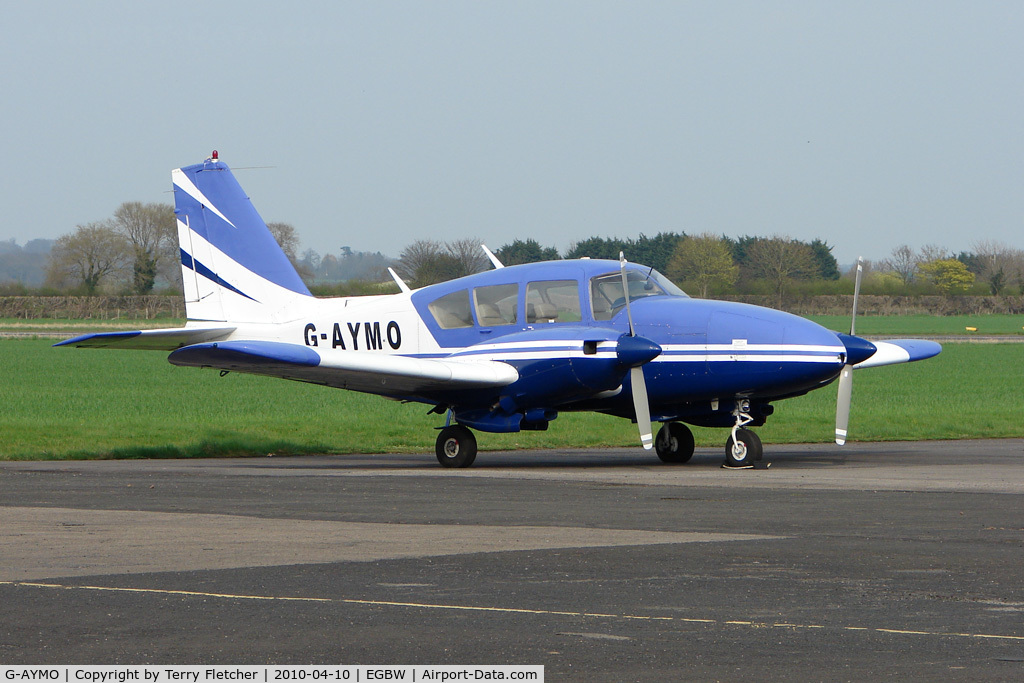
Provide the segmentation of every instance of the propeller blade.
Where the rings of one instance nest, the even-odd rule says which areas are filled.
[[[623,292],[629,325],[630,336],[635,336],[635,331],[631,311],[629,291],[626,270],[626,264],[627,262],[622,251],[620,251],[620,269],[623,288]]]
[[[859,294],[863,273],[863,257],[858,257],[855,281],[855,289],[853,301],[853,306],[851,320],[850,335],[855,336],[855,322],[857,314],[857,309]]]
[[[635,367],[630,370],[630,376],[632,388],[632,395],[637,423],[643,448],[648,451],[652,448],[653,442],[651,420],[646,386],[642,367]]]
[[[850,409],[852,399],[853,377],[852,373],[854,364],[873,355],[875,347],[870,343],[855,337],[855,327],[860,288],[863,275],[863,257],[858,257],[850,329],[850,336],[840,335],[841,340],[847,348],[847,363],[842,369],[838,388],[836,417],[835,440],[836,444],[841,446],[845,444],[847,439]]]
[[[624,358],[634,351],[633,355],[644,356],[651,354],[648,358],[630,369],[630,375],[634,408],[642,445],[645,450],[650,450],[653,445],[653,439],[649,404],[642,364],[661,353],[661,347],[654,343],[641,338],[644,343],[643,348],[634,349],[620,341],[620,358]],[[623,292],[629,325],[629,335],[633,340],[637,340],[631,311],[629,291],[624,253],[620,250],[620,269],[623,288]]]
[[[837,403],[835,436],[835,440],[838,445],[844,445],[846,441],[849,421],[849,417],[853,383],[853,367],[850,365],[845,365],[840,376]]]

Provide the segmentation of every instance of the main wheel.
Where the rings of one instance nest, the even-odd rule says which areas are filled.
[[[678,422],[665,422],[659,431],[655,443],[655,449],[660,460],[665,463],[680,464],[688,462],[693,455],[695,446],[693,434],[685,424]]]
[[[474,435],[469,429],[461,425],[451,425],[441,430],[436,441],[436,456],[441,465],[448,468],[467,468],[474,462],[477,452],[477,443]]]
[[[763,448],[760,438],[751,430],[742,428],[737,430],[737,437],[735,442],[731,433],[727,440],[725,448],[726,458],[726,467],[752,467],[754,462],[760,460],[763,452]]]

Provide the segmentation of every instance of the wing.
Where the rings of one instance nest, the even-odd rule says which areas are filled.
[[[909,339],[899,339],[871,342],[878,350],[865,360],[853,366],[855,370],[858,369],[888,365],[923,360],[938,355],[942,349],[941,345],[933,341]]]
[[[334,387],[385,395],[407,395],[429,390],[501,387],[515,382],[520,376],[513,367],[503,362],[415,358],[403,356],[354,352],[337,355],[325,360],[311,347],[280,342],[258,341],[231,341],[195,344],[172,352],[168,359],[173,364],[181,366],[206,367],[305,381]]]
[[[236,329],[235,327],[219,327],[217,328],[172,328],[138,331],[96,333],[79,336],[58,343],[53,346],[70,346],[82,348],[107,348],[149,350],[172,350],[190,345],[214,340],[225,337]]]

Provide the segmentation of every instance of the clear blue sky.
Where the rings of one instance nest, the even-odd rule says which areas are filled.
[[[1024,248],[1024,7],[1022,2],[438,2],[183,2],[48,2],[8,4],[0,22],[2,163],[0,239],[56,238],[82,223],[105,219],[124,201],[171,201],[169,170],[203,160],[215,148],[237,170],[237,175],[265,219],[295,224],[304,246],[335,254],[341,245],[395,255],[413,239],[479,236],[493,247],[528,237],[563,250],[581,238],[675,231],[824,238],[842,263],[885,256],[899,243],[943,245],[957,252],[984,238]]]

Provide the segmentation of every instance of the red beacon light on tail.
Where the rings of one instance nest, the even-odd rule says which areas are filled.
[[[211,160],[214,161],[218,161],[219,159],[219,154],[217,150],[213,150],[211,154]]]

